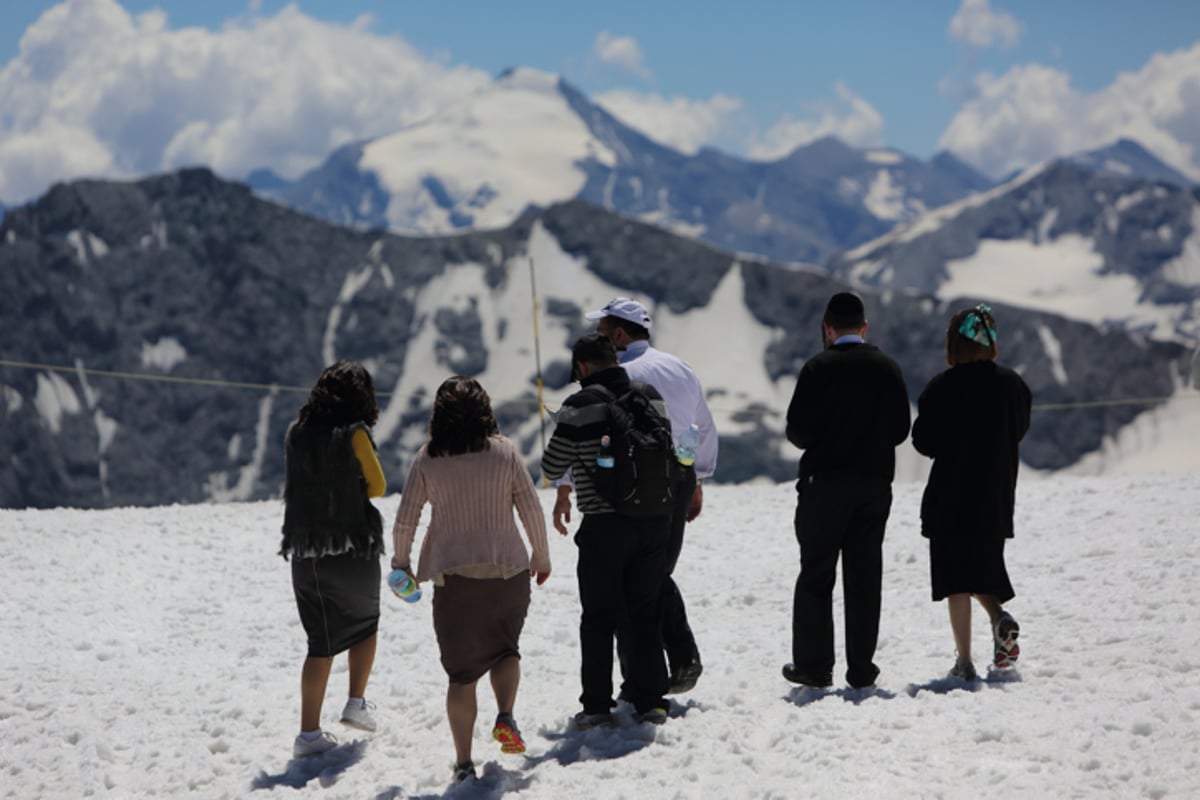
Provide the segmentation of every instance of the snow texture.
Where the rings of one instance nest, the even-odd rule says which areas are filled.
[[[944,604],[930,603],[927,546],[919,534],[920,483],[898,483],[884,553],[884,612],[877,660],[883,670],[876,689],[851,691],[841,684],[841,593],[836,591],[838,686],[822,691],[790,687],[778,672],[789,656],[791,597],[799,560],[791,525],[795,497],[790,485],[706,486],[704,514],[690,526],[677,574],[705,660],[705,673],[692,693],[675,698],[666,726],[636,725],[622,705],[617,729],[576,732],[566,722],[578,708],[578,606],[572,541],[552,535],[553,576],[534,595],[522,641],[523,679],[516,710],[530,747],[524,756],[503,756],[488,734],[495,707],[489,691],[481,688],[473,755],[483,771],[479,783],[450,787],[453,752],[443,707],[444,683],[426,600],[410,607],[384,593],[379,650],[368,694],[379,706],[380,730],[370,735],[341,728],[336,721],[346,683],[345,656],[336,659],[323,718],[343,743],[325,756],[293,761],[290,748],[298,725],[298,682],[305,641],[293,605],[288,564],[276,556],[282,508],[278,501],[135,509],[0,511],[0,540],[5,552],[0,610],[0,798],[393,798],[604,797],[608,798],[977,797],[1200,797],[1200,630],[1194,612],[1200,576],[1194,541],[1200,508],[1200,474],[1026,479],[1018,487],[1016,530],[1006,554],[1018,596],[1008,607],[1022,623],[1019,671],[969,684],[946,677],[955,655]],[[973,646],[982,668],[991,637],[977,608]],[[377,503],[388,520],[399,502],[394,493]]]

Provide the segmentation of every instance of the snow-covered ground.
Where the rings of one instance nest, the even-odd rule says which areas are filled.
[[[1200,797],[1200,631],[1195,610],[1200,594],[1200,474],[1126,476],[1029,478],[1019,485],[1017,531],[1007,559],[1019,595],[1009,607],[1022,623],[1022,659],[1015,681],[988,680],[971,686],[945,677],[955,657],[944,606],[929,602],[927,549],[918,527],[919,483],[898,484],[885,550],[884,614],[877,661],[883,670],[876,690],[791,688],[778,674],[789,653],[791,594],[799,559],[791,528],[794,497],[790,485],[710,486],[703,516],[691,526],[678,573],[707,667],[695,691],[679,698],[665,727],[636,726],[624,710],[618,730],[576,733],[566,725],[579,693],[574,545],[553,535],[554,575],[535,595],[523,639],[524,677],[516,711],[530,744],[525,756],[503,756],[488,736],[495,706],[482,689],[474,753],[484,775],[478,784],[450,789],[451,742],[443,711],[444,677],[439,665],[427,598],[412,606],[384,597],[379,653],[368,696],[379,704],[380,730],[372,735],[343,730],[336,722],[346,685],[344,656],[337,660],[324,718],[344,743],[325,757],[293,762],[289,752],[298,722],[298,679],[305,643],[291,598],[288,565],[275,555],[282,507],[276,502],[107,510],[0,511],[0,742],[0,798],[277,797],[368,798],[496,797],[783,798],[806,797]],[[988,651],[989,635],[978,611],[974,644],[980,662]],[[393,493],[378,504],[390,520],[399,499]]]

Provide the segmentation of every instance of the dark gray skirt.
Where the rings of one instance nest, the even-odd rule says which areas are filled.
[[[1001,603],[1006,602],[1015,596],[1006,568],[1004,558],[1005,539],[1000,537],[983,539],[938,537],[930,539],[930,560],[932,587],[932,599],[937,602],[952,594],[969,594],[994,595]]]
[[[435,586],[432,610],[434,627],[444,670],[453,684],[471,684],[508,656],[519,657],[519,639],[530,603],[530,574],[523,572],[510,578],[478,579],[446,574],[443,586]]]
[[[292,582],[300,618],[308,639],[308,656],[313,657],[327,657],[335,655],[377,633],[380,609],[381,568],[378,557],[363,558],[352,553],[316,558],[292,558]]]

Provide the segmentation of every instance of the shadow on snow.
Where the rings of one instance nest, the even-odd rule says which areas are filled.
[[[324,787],[332,786],[344,771],[362,759],[366,753],[367,741],[356,740],[341,744],[320,755],[289,760],[282,774],[270,775],[263,771],[251,781],[251,790],[269,789],[282,785],[300,789],[315,778]]]
[[[801,686],[797,686],[791,689],[783,699],[800,708],[829,697],[837,697],[846,702],[858,705],[869,699],[876,698],[887,700],[896,697],[895,693],[877,687],[825,689]]]
[[[972,681],[968,681],[960,678],[949,676],[934,679],[923,684],[911,684],[904,690],[909,696],[914,697],[922,691],[926,691],[937,694],[947,694],[957,690],[976,692],[987,687],[1022,681],[1020,674],[1015,668],[999,669],[989,668],[988,673]]]

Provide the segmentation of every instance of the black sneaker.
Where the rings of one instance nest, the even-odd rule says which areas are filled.
[[[703,670],[701,662],[697,659],[687,664],[678,670],[672,673],[667,694],[676,694],[688,692],[695,686]]]
[[[968,682],[972,682],[976,680],[978,676],[975,668],[972,662],[968,661],[964,662],[959,661],[950,671],[948,676]]]
[[[637,713],[634,718],[637,723],[649,723],[655,725],[661,725],[665,724],[669,716],[668,709],[660,707],[656,707]]]
[[[785,679],[792,683],[813,688],[826,688],[832,686],[832,673],[826,673],[819,675],[804,672],[796,668],[794,664],[789,662],[784,665],[782,669],[782,674]]]
[[[454,766],[454,782],[461,783],[469,780],[473,781],[477,779],[474,765],[470,760]]]
[[[581,731],[590,730],[596,728],[612,728],[616,727],[615,719],[611,713],[604,712],[592,714],[585,711],[580,711],[573,718],[573,722],[576,730]]]

